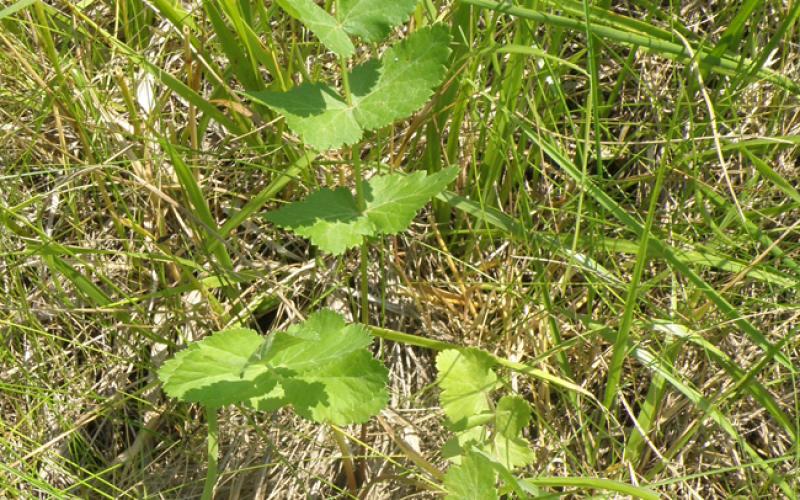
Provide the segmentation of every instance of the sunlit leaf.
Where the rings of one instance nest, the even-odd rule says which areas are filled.
[[[290,404],[300,416],[316,421],[344,425],[363,422],[375,415],[386,405],[388,372],[380,362],[374,359],[368,349],[373,339],[361,325],[347,325],[342,317],[330,311],[321,311],[310,316],[306,322],[292,327],[287,332],[275,332],[268,340],[250,329],[236,328],[216,333],[189,346],[163,365],[159,373],[165,392],[175,398],[212,407],[243,403],[268,412]]]
[[[444,79],[449,53],[450,33],[443,25],[436,25],[430,28],[424,28],[415,32],[398,44],[391,47],[385,52],[379,64],[371,61],[354,69],[349,77],[354,97],[354,112],[357,120],[363,129],[370,130],[381,128],[409,116],[423,106],[431,98],[434,88]]]
[[[251,329],[235,328],[216,333],[190,345],[165,363],[158,372],[164,391],[170,396],[184,401],[199,403],[212,408],[241,402],[247,399],[273,390],[276,382],[265,367],[255,366],[251,369],[245,370],[249,359],[263,344],[264,338]]]
[[[264,397],[252,397],[247,404],[260,409],[269,410],[289,403],[300,416],[319,422],[327,422],[342,425],[364,422],[379,412],[387,404],[388,396],[386,388],[389,373],[380,362],[374,359],[368,349],[372,339],[368,332],[360,325],[347,325],[342,317],[331,311],[324,310],[313,314],[306,322],[291,328],[286,332],[277,332],[269,353],[257,365],[268,366],[278,379],[283,394],[272,393]]]
[[[284,116],[290,129],[307,144],[321,151],[357,143],[364,133],[353,113],[353,108],[330,86],[320,83],[310,83],[306,82],[286,92],[272,92],[268,91],[250,92],[249,96],[271,108]]]
[[[458,172],[457,168],[449,168],[432,175],[419,171],[409,174],[391,174],[375,177],[365,184],[365,210],[359,211],[355,196],[345,188],[318,190],[301,201],[289,204],[276,211],[267,214],[266,219],[309,239],[322,250],[337,255],[361,243],[364,237],[399,233],[407,228],[418,211],[432,198],[454,180]]]
[[[488,401],[489,393],[497,387],[497,377],[491,368],[493,363],[490,357],[481,351],[475,350],[444,350],[437,355],[436,364],[438,373],[437,380],[442,391],[440,398],[442,408],[450,421],[455,424],[470,417],[490,410]]]
[[[448,492],[446,498],[450,500],[489,500],[498,498],[495,486],[496,474],[489,459],[478,453],[470,452],[465,456],[460,465],[451,466],[446,473],[444,480],[444,485]]]
[[[384,127],[409,116],[422,107],[430,98],[434,89],[442,80],[446,72],[446,63],[449,56],[450,32],[443,26],[438,25],[418,30],[396,45],[389,48],[379,60],[372,60],[353,69],[348,78],[351,88],[351,104],[331,86],[321,83],[305,83],[286,92],[254,91],[246,94],[254,100],[262,103],[286,117],[287,125],[308,145],[318,150],[327,150],[358,142],[365,131]]]
[[[277,0],[278,4],[290,15],[300,21],[329,49],[338,55],[344,57],[349,57],[356,51],[341,22],[311,0]]]
[[[384,39],[390,32],[392,28],[404,22],[415,8],[419,0],[340,0],[339,9],[336,15],[345,30],[349,33],[360,37],[369,42],[378,42]]]

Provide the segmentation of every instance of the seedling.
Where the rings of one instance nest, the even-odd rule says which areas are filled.
[[[202,498],[211,498],[217,474],[217,409],[228,404],[240,404],[268,412],[290,405],[298,415],[316,422],[343,425],[365,422],[387,405],[387,369],[367,351],[372,338],[362,325],[347,325],[342,317],[330,311],[319,311],[299,325],[266,337],[244,327],[221,331],[191,345],[164,364],[159,373],[167,395],[204,406],[208,417],[209,468]],[[328,49],[340,56],[342,92],[323,82],[306,82],[286,92],[250,91],[246,95],[283,115],[289,128],[310,148],[324,150],[354,145],[369,131],[385,127],[414,113],[428,101],[446,73],[450,36],[446,27],[439,25],[418,29],[379,57],[348,70],[347,58],[356,53],[350,35],[378,43],[412,12],[417,0],[342,0],[336,3],[335,17],[310,0],[278,0],[281,7],[308,27]],[[374,176],[365,184],[361,174],[360,149],[354,148],[352,158],[356,188],[355,196],[347,187],[320,190],[301,200],[266,215],[267,220],[309,239],[323,251],[336,255],[361,244],[362,298],[366,300],[366,261],[369,237],[400,233],[408,227],[417,211],[455,179],[458,169],[449,168],[430,175],[422,171],[406,175],[398,173]],[[365,301],[362,305],[362,323],[369,323]]]
[[[525,496],[524,487],[510,472],[517,468],[530,464],[534,458],[529,442],[522,436],[523,429],[528,426],[531,415],[530,407],[524,399],[515,395],[503,395],[495,405],[491,405],[491,395],[503,386],[492,368],[494,363],[491,357],[484,352],[475,349],[451,350],[440,351],[436,361],[438,373],[437,381],[441,389],[440,402],[448,420],[448,427],[456,433],[444,446],[443,455],[455,463],[447,472],[444,483],[449,493],[448,498],[497,498],[496,480],[499,474],[506,486]]]
[[[347,249],[363,243],[365,237],[398,233],[406,229],[419,209],[451,182],[457,173],[456,168],[449,168],[432,175],[419,171],[409,175],[391,174],[375,177],[366,183],[364,196],[365,204],[363,209],[359,209],[356,199],[347,188],[323,189],[315,192],[301,202],[293,203],[267,215],[268,220],[309,239],[322,250],[337,255],[342,253]]]
[[[159,374],[166,394],[183,401],[198,403],[204,407],[208,416],[209,468],[203,498],[210,498],[216,479],[216,469],[218,432],[216,413],[221,406],[240,404],[263,411],[272,411],[290,405],[298,415],[315,422],[342,425],[365,422],[384,407],[388,399],[386,388],[388,373],[383,364],[374,359],[368,349],[372,336],[361,325],[347,325],[342,317],[331,311],[323,310],[315,313],[301,324],[265,338],[251,329],[234,328],[215,333],[178,353],[161,367]]]
[[[284,116],[289,127],[307,145],[320,151],[357,144],[366,132],[387,126],[414,113],[428,101],[446,74],[449,55],[450,34],[445,26],[437,25],[421,28],[387,49],[380,59],[372,59],[349,70],[347,58],[355,52],[349,34],[372,42],[380,41],[413,10],[417,0],[344,0],[337,2],[335,16],[330,15],[311,0],[293,1],[281,0],[280,5],[317,35],[325,46],[340,57],[342,92],[324,82],[306,82],[286,92],[257,91],[246,94]],[[457,176],[456,168],[444,169],[428,179],[423,171],[409,176],[394,174],[374,177],[366,187],[362,174],[360,148],[354,147],[351,157],[355,181],[355,197],[344,188],[318,191],[307,198],[267,216],[274,223],[309,238],[324,251],[337,255],[361,242],[361,321],[368,324],[367,262],[368,248],[364,237],[402,232],[406,228],[417,211]]]

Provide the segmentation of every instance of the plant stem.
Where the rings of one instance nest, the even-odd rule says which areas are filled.
[[[593,400],[599,405],[599,401],[590,393],[581,387],[570,381],[553,375],[547,372],[524,363],[512,361],[494,354],[483,349],[478,349],[490,357],[495,364],[515,372],[525,374],[532,377],[583,395]],[[452,349],[460,351],[471,349],[460,345],[396,331],[382,327],[370,326],[369,330],[376,337],[386,340],[429,349],[437,351]]]
[[[352,453],[349,445],[342,430],[334,425],[330,425],[334,438],[342,454],[342,459],[343,465],[347,479],[348,488],[353,495],[355,495],[358,487],[355,472]]]
[[[346,101],[348,105],[352,105],[352,97],[350,89],[349,80],[349,76],[347,70],[346,58],[340,56],[339,60],[341,75],[343,89]]]
[[[361,306],[361,321],[364,325],[369,323],[368,275],[367,273],[368,243],[366,240],[361,244],[360,251],[360,284]],[[351,150],[351,158],[353,165],[356,190],[356,196],[357,206],[360,211],[365,210],[365,203],[363,185],[363,178],[361,168],[361,150],[360,145],[356,145]],[[344,95],[347,103],[352,106],[352,98],[347,70],[346,60],[343,57],[339,59]]]
[[[361,321],[364,325],[369,324],[368,274],[367,272],[368,252],[368,243],[365,238],[360,247],[360,284],[361,306]],[[363,188],[363,180],[361,168],[360,151],[357,146],[352,149],[351,153],[354,169],[354,173],[356,188],[356,201],[359,210],[363,211],[365,208],[365,202]]]
[[[369,308],[368,285],[367,263],[368,259],[368,245],[367,241],[364,241],[361,246],[360,251],[360,274],[361,280],[360,284],[361,294],[361,322],[365,325],[369,325]]]
[[[205,407],[207,417],[208,431],[207,439],[208,465],[207,474],[201,498],[203,500],[212,500],[214,487],[216,483],[218,474],[218,455],[219,451],[218,444],[218,437],[219,429],[217,415],[217,408]]]

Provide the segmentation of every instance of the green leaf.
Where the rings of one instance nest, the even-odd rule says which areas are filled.
[[[498,498],[495,486],[496,474],[489,459],[478,453],[469,452],[460,465],[450,467],[445,475],[444,485],[448,492],[447,499],[458,500],[489,500]]]
[[[378,42],[384,39],[390,32],[392,28],[404,22],[414,9],[419,0],[340,0],[340,8],[336,16],[348,33],[358,36],[369,42]]]
[[[444,189],[458,175],[458,168],[451,167],[430,175],[420,170],[409,175],[391,174],[375,177],[365,184],[365,210],[358,210],[355,196],[345,188],[318,190],[300,202],[292,203],[266,215],[267,220],[307,238],[324,251],[337,255],[361,243],[365,237],[399,233],[408,227],[417,212],[433,197]]]
[[[281,374],[280,381],[284,394],[280,401],[292,405],[296,412],[303,417],[317,422],[344,425],[363,423],[379,413],[388,403],[388,394],[386,390],[388,374],[386,368],[366,351],[359,351],[315,369],[310,369],[300,372],[286,372]],[[258,409],[271,409],[276,401],[274,394],[263,398],[254,398],[247,403]]]
[[[158,374],[168,395],[189,402],[195,402],[214,408],[229,404],[245,403],[260,410],[271,411],[290,404],[300,416],[316,421],[344,425],[363,422],[379,412],[387,403],[388,370],[368,351],[372,338],[361,325],[346,325],[342,317],[330,311],[320,311],[309,317],[307,321],[284,332],[276,332],[268,340],[250,329],[236,328],[216,333],[189,346],[163,365]]]
[[[529,405],[523,398],[513,395],[506,395],[499,400],[495,412],[495,428],[498,434],[511,437],[520,435],[525,428],[529,425],[531,416],[531,410]]]
[[[320,151],[336,148],[342,145],[353,145],[361,139],[363,132],[353,113],[353,109],[330,86],[320,83],[311,83],[307,82],[286,92],[272,92],[268,91],[248,92],[249,96],[283,115],[290,129],[299,136],[307,144]]]
[[[354,69],[349,77],[353,96],[356,119],[364,130],[371,130],[381,128],[399,119],[406,118],[423,106],[433,94],[433,90],[443,79],[447,70],[446,66],[450,51],[448,47],[451,38],[448,29],[441,24],[418,30],[398,44],[391,47],[384,53],[379,66],[371,61]]]
[[[393,174],[376,177],[369,181],[365,189],[366,214],[369,219],[376,227],[381,234],[394,234],[405,230],[410,224],[418,210],[435,196],[445,189],[456,177],[459,169],[451,167],[442,170],[430,176],[421,170],[408,175]]]
[[[433,94],[433,90],[444,78],[449,52],[450,33],[445,26],[438,25],[418,30],[396,45],[388,49],[379,61],[372,60],[353,69],[348,78],[351,89],[351,105],[333,87],[320,83],[305,83],[286,92],[252,91],[245,94],[286,117],[287,125],[308,145],[320,151],[354,144],[360,140],[364,132],[387,126],[399,119],[406,118],[423,106]]]
[[[460,464],[466,451],[472,447],[481,445],[486,441],[487,428],[483,425],[472,426],[464,420],[460,420],[459,425],[467,430],[460,430],[455,432],[455,436],[447,440],[442,448],[441,453],[442,457],[456,464]]]
[[[328,310],[321,310],[311,315],[304,323],[290,327],[286,332],[277,332],[274,336],[271,352],[263,360],[273,367],[287,368],[298,371],[313,370],[336,361],[357,351],[364,351],[372,343],[372,338],[365,328],[356,324],[348,325],[340,315]]]
[[[220,407],[225,405],[238,403],[255,396],[272,390],[275,386],[275,381],[267,372],[266,367],[257,367],[247,370],[248,360],[262,345],[264,338],[251,329],[235,328],[216,333],[190,345],[165,363],[158,372],[164,391],[170,396],[183,401],[199,403],[208,407]]]
[[[342,317],[330,311],[321,311],[314,314],[304,323],[291,328],[286,332],[277,332],[270,350],[262,360],[256,362],[256,366],[267,366],[276,377],[280,389],[260,397],[253,397],[247,403],[255,408],[270,411],[287,404],[292,405],[298,414],[311,420],[342,425],[365,422],[384,408],[388,400],[387,386],[388,372],[379,361],[375,360],[367,349],[372,339],[368,332],[361,325],[347,325]]]
[[[451,423],[456,425],[461,421],[489,410],[488,395],[497,387],[497,377],[491,368],[493,364],[492,360],[486,353],[476,350],[469,349],[465,350],[444,350],[437,355],[436,364],[438,373],[437,380],[442,390],[440,398],[441,404],[444,411]]]
[[[355,49],[341,22],[332,16],[312,0],[277,0],[278,4],[291,16],[302,22],[309,30],[313,32],[326,47],[341,57],[349,57],[354,54]]]
[[[522,430],[530,423],[531,411],[527,402],[519,396],[508,396],[501,398],[496,409],[495,434],[491,448],[492,453],[508,470],[530,464],[534,458],[532,451],[526,439],[521,436]]]
[[[368,218],[364,217],[358,209],[354,195],[344,187],[334,190],[322,189],[313,193],[301,201],[289,204],[276,211],[266,214],[267,220],[309,239],[317,246],[327,252],[338,255],[362,242],[364,236],[374,234],[374,229]]]

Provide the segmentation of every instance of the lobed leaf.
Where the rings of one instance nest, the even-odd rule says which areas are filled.
[[[520,435],[525,428],[529,425],[531,417],[531,410],[529,405],[522,397],[514,395],[506,395],[501,398],[497,405],[495,412],[495,428],[498,434],[511,437]]]
[[[414,10],[418,0],[341,0],[334,17],[312,0],[277,0],[279,5],[291,16],[302,22],[308,29],[314,33],[327,48],[342,57],[350,57],[356,51],[348,35],[354,35],[373,43],[383,40],[390,32],[392,28],[404,22]]]
[[[298,371],[306,371],[315,369],[334,362],[357,351],[363,351],[371,345],[372,337],[361,325],[354,324],[348,325],[340,315],[328,310],[322,310],[313,314],[302,324],[292,326],[285,332],[276,332],[271,351],[263,361],[273,367],[287,368]]]
[[[163,365],[158,374],[168,395],[189,402],[195,402],[214,408],[229,404],[244,403],[263,411],[272,411],[290,404],[300,416],[316,421],[344,425],[364,422],[381,410],[388,401],[387,385],[388,371],[380,362],[374,359],[368,349],[372,338],[361,325],[347,325],[342,317],[330,311],[321,311],[310,316],[306,322],[292,327],[285,332],[277,332],[267,339],[250,329],[236,328],[216,333],[189,346]]]
[[[278,401],[283,405],[290,404],[300,416],[314,421],[345,425],[365,422],[382,410],[388,402],[388,394],[386,390],[388,372],[382,364],[373,358],[369,352],[362,350],[350,354],[316,368],[310,368],[303,371],[282,373],[280,379],[283,395],[277,399],[273,393],[262,398],[254,398],[248,401],[249,405],[259,409],[272,410]]]
[[[380,234],[394,234],[405,230],[410,224],[418,210],[434,197],[445,189],[458,175],[458,168],[451,167],[442,170],[432,175],[428,175],[423,171],[417,171],[409,175],[393,174],[375,177],[368,182],[365,189],[366,215]]]
[[[451,167],[430,175],[420,170],[411,174],[391,174],[375,177],[365,184],[365,207],[363,211],[358,210],[355,196],[345,188],[318,190],[301,201],[289,204],[276,211],[268,213],[266,219],[307,238],[324,251],[337,255],[361,243],[365,237],[399,233],[408,227],[417,212],[432,198],[444,189],[458,175],[458,168]]]
[[[372,60],[353,69],[348,76],[351,88],[351,104],[332,87],[321,83],[305,83],[286,92],[255,91],[247,92],[248,96],[285,116],[289,128],[301,138],[304,143],[318,150],[325,150],[354,144],[360,140],[364,132],[387,126],[399,119],[406,118],[422,107],[430,98],[434,89],[444,78],[449,52],[450,33],[445,26],[438,25],[418,30],[396,45],[389,48],[379,60]]]
[[[275,387],[275,380],[268,375],[266,368],[246,369],[249,359],[261,346],[264,341],[262,336],[250,329],[234,328],[214,334],[189,346],[164,363],[158,374],[167,395],[183,401],[199,403],[209,407],[217,407],[238,403]]]
[[[338,255],[362,242],[364,236],[374,234],[374,229],[369,220],[358,210],[355,197],[347,188],[337,188],[336,190],[322,189],[313,193],[303,200],[289,204],[276,211],[271,212],[266,215],[267,220],[309,239],[317,246],[327,252]]]
[[[373,43],[383,40],[390,32],[392,28],[404,22],[414,9],[419,0],[341,0],[336,17],[341,23],[345,31]]]
[[[364,130],[373,130],[386,126],[397,120],[408,117],[423,106],[431,97],[434,89],[443,79],[447,70],[446,65],[450,54],[449,45],[451,39],[449,31],[442,25],[436,25],[432,27],[420,29],[396,45],[389,48],[383,55],[379,65],[372,61],[355,68],[349,76],[353,96],[355,117]]]
[[[268,91],[248,92],[249,96],[283,115],[289,128],[307,144],[321,151],[354,144],[361,139],[363,132],[353,113],[353,108],[331,87],[321,83],[310,83],[306,82],[286,92],[272,92]]]
[[[342,23],[319,6],[312,0],[277,0],[278,4],[291,16],[299,20],[329,49],[341,57],[349,57],[355,53],[355,49]]]
[[[446,498],[450,500],[489,500],[498,498],[495,486],[496,474],[489,459],[479,453],[469,452],[460,465],[450,467],[444,477],[444,485],[448,492]]]
[[[529,425],[531,414],[531,410],[527,402],[519,396],[507,395],[500,399],[496,408],[495,433],[491,446],[491,452],[507,469],[511,470],[518,467],[530,464],[534,458],[528,442],[521,434],[523,429]]]
[[[387,383],[389,373],[379,361],[375,360],[367,349],[373,338],[361,325],[347,325],[342,317],[331,311],[322,310],[311,315],[306,322],[291,328],[286,332],[277,332],[269,353],[255,364],[269,367],[277,376],[283,393],[270,393],[263,397],[252,397],[247,403],[256,408],[269,411],[289,403],[300,416],[319,422],[326,422],[342,425],[364,422],[379,412],[388,402]]]
[[[437,381],[442,391],[440,397],[442,407],[450,422],[454,424],[489,410],[488,396],[497,386],[497,377],[492,369],[493,361],[486,353],[477,350],[467,349],[465,350],[444,350],[437,355],[436,364],[438,373]]]

